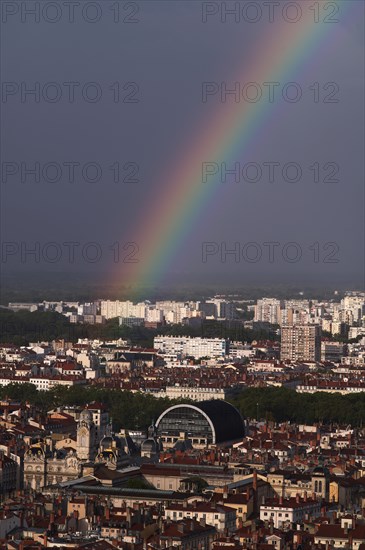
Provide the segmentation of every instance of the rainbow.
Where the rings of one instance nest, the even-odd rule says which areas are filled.
[[[214,200],[221,185],[218,177],[202,184],[202,162],[228,162],[237,150],[246,152],[252,146],[257,135],[278,108],[278,103],[272,103],[263,100],[256,103],[241,102],[236,104],[231,98],[225,103],[220,103],[214,115],[209,117],[203,129],[172,165],[164,177],[160,192],[155,202],[146,207],[137,226],[138,237],[134,241],[140,245],[139,260],[124,279],[118,274],[118,285],[128,288],[137,286],[141,288],[161,283],[188,234],[192,231],[195,222],[204,212],[209,202]],[[332,41],[338,39],[338,31],[342,23],[314,23],[313,12],[303,9],[303,16],[298,23],[273,23],[271,32],[264,37],[258,36],[260,44],[254,51],[251,61],[235,75],[231,82],[292,82],[298,74],[303,74],[306,65],[319,46],[331,45]],[[339,0],[340,12],[337,17],[342,21],[354,4],[348,0]]]

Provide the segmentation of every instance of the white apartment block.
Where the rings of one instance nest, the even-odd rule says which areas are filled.
[[[146,312],[145,321],[155,323],[161,323],[163,320],[163,311],[152,307],[147,307]]]
[[[358,294],[345,296],[341,301],[341,309],[345,311],[349,315],[351,314],[355,322],[359,321],[365,313],[365,293],[360,293]]]
[[[162,336],[154,337],[154,348],[165,354],[174,354],[182,356],[190,356],[198,359],[202,357],[221,357],[226,355],[227,343],[225,339],[215,338],[186,337]]]
[[[152,322],[161,322],[164,320],[170,324],[178,324],[182,322],[184,318],[188,318],[197,317],[202,315],[199,309],[199,302],[193,301],[184,302],[170,301],[157,301],[154,305],[146,303],[142,303],[134,304],[129,301],[115,301],[105,300],[100,302],[101,314],[105,319],[120,317],[128,318],[131,317],[144,318],[145,321]],[[213,317],[224,319],[234,319],[234,307],[232,303],[222,299],[214,299],[206,303],[213,304],[215,313]]]
[[[267,322],[271,324],[281,324],[281,301],[277,299],[273,298],[263,298],[259,300],[258,299],[255,309],[254,321],[259,322]]]
[[[229,392],[228,392],[226,388],[193,387],[179,386],[168,386],[165,390],[160,392],[156,397],[166,397],[170,399],[190,399],[194,401],[200,401],[221,399],[225,400]]]
[[[141,303],[135,304],[129,301],[112,301],[108,300],[106,301],[101,301],[101,315],[107,319],[118,317],[134,317],[145,318],[147,305],[145,303]]]
[[[283,304],[283,308],[281,311],[281,325],[283,326],[287,325],[304,324],[308,324],[310,320],[310,315],[309,300],[285,300]]]
[[[225,319],[230,320],[234,318],[234,307],[232,303],[225,300],[223,299],[215,298],[211,300],[208,300],[206,303],[214,304],[215,308],[215,317],[219,319]]]
[[[308,324],[310,321],[310,315],[308,311],[304,309],[287,308],[281,310],[281,326],[290,325],[297,325]]]
[[[155,305],[156,309],[161,311],[165,320],[169,324],[176,324],[181,323],[184,318],[190,318],[199,315],[197,302],[185,302],[163,301],[158,301]]]
[[[288,308],[299,310],[304,310],[309,311],[309,300],[301,300],[303,299],[297,300],[294,299],[290,300],[284,300],[284,309],[290,309]]]
[[[360,385],[360,384],[355,385],[351,383],[339,382],[328,382],[328,385],[298,385],[296,388],[297,393],[311,393],[311,394],[319,392],[332,393],[338,393],[342,395],[350,395],[356,393],[365,393],[365,384]]]
[[[203,520],[208,525],[212,525],[216,528],[218,532],[223,533],[232,534],[236,528],[236,510],[223,505],[212,505],[204,503],[189,504],[185,507],[179,504],[175,504],[171,503],[165,507],[164,517],[175,521],[187,518],[194,518],[199,522]]]
[[[30,378],[28,382],[36,386],[38,390],[48,391],[57,385],[69,387],[80,384],[84,385],[87,381],[85,379],[80,377],[79,379],[75,378],[69,379],[71,378],[63,378],[60,376],[56,378],[38,377]]]
[[[265,521],[272,521],[274,528],[279,529],[286,525],[291,526],[294,524],[301,524],[307,516],[317,517],[320,513],[320,502],[316,500],[296,497],[297,498],[281,499],[277,502],[270,502],[260,505],[260,520]]]

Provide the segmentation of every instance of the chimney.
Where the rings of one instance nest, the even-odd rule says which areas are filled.
[[[296,495],[296,503],[299,503],[300,501],[300,496],[298,492]]]
[[[105,509],[105,518],[108,520],[110,520],[110,508],[107,506]]]
[[[256,493],[257,489],[257,473],[256,469],[253,473],[253,489]]]

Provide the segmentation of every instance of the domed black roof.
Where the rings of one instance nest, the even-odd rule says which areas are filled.
[[[185,429],[183,420],[184,414],[188,415],[188,408],[203,415],[209,423],[214,431],[216,444],[242,439],[245,435],[245,429],[243,420],[238,410],[231,404],[223,400],[210,400],[201,402],[189,403],[183,403],[170,407],[162,413],[156,423],[157,431],[159,430],[159,426],[164,417],[171,413],[171,417],[180,409],[180,414],[179,422],[181,426],[181,431]]]
[[[216,434],[216,443],[227,441],[231,441],[245,437],[245,432],[243,420],[238,410],[231,404],[223,400],[210,400],[196,403],[196,406],[208,415],[214,426]]]

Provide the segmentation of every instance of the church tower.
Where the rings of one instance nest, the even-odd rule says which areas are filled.
[[[92,414],[89,410],[86,409],[81,412],[80,417],[78,422],[77,435],[77,455],[80,460],[91,461],[94,459],[96,451],[95,430],[95,426],[93,421]]]

